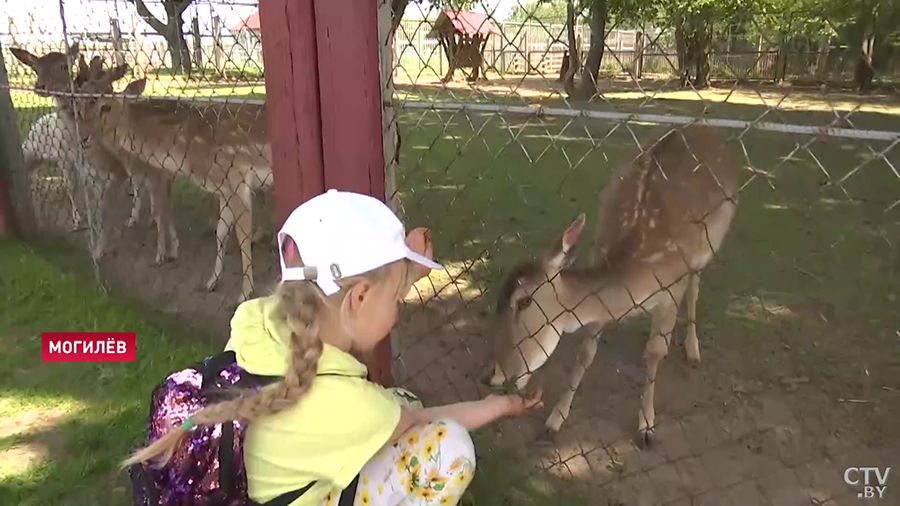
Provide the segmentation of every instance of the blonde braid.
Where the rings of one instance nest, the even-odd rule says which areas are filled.
[[[291,355],[289,366],[283,380],[263,388],[256,392],[252,391],[243,393],[235,399],[217,403],[204,408],[191,416],[187,426],[170,430],[155,442],[137,451],[119,465],[121,469],[137,463],[153,460],[162,465],[170,460],[181,443],[194,425],[214,425],[235,420],[251,420],[283,411],[293,406],[307,393],[315,378],[318,362],[324,346],[318,336],[319,329],[316,317],[323,304],[323,296],[315,284],[305,281],[289,281],[280,283],[276,291],[278,302],[277,310],[287,322],[292,332],[290,344]]]
[[[253,420],[260,417],[275,414],[294,406],[307,392],[315,379],[319,359],[324,346],[319,336],[318,314],[328,302],[324,294],[312,281],[281,281],[275,293],[279,303],[276,309],[277,316],[285,320],[292,331],[290,345],[290,363],[283,380],[256,391],[244,392],[234,399],[207,406],[193,415],[179,428],[172,429],[153,443],[135,452],[120,464],[120,468],[125,468],[134,464],[153,460],[162,465],[169,461],[183,440],[195,425],[214,425],[235,420]],[[377,283],[387,277],[393,264],[388,264],[361,276],[344,278],[339,284],[344,288],[335,297],[342,297],[350,286],[363,277]],[[402,295],[408,289],[407,278],[409,274],[408,261],[403,261],[404,270],[398,276],[398,294]]]

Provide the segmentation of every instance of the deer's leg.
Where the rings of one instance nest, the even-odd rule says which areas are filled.
[[[224,258],[225,242],[235,222],[235,215],[228,200],[236,200],[236,196],[231,199],[220,190],[219,199],[219,216],[216,229],[217,247],[214,271],[211,277],[206,284],[206,289],[210,291],[214,290],[221,276],[224,266]]]
[[[675,294],[677,286],[660,294],[660,301],[652,310],[651,334],[647,342],[644,355],[646,366],[646,381],[639,414],[639,431],[642,441],[650,444],[655,424],[654,398],[658,367],[667,354],[669,345],[671,342],[673,330],[677,320],[678,304],[684,290],[683,284]]]
[[[169,213],[168,198],[171,193],[171,188],[174,181],[173,177],[167,175],[161,176],[162,194],[161,207],[166,224],[168,233],[168,244],[169,248],[168,253],[168,257],[173,260],[178,258],[180,245],[175,227]]]
[[[72,231],[77,230],[81,228],[82,221],[82,217],[79,211],[76,198],[78,176],[74,164],[64,161],[60,168],[64,184],[66,188],[68,198],[71,208],[71,215],[73,224]]]
[[[569,387],[562,395],[554,407],[551,414],[546,421],[546,428],[551,432],[558,432],[562,424],[568,416],[573,399],[586,371],[591,365],[593,361],[597,350],[600,328],[596,332],[592,332],[587,336],[583,340],[577,357],[577,361],[571,373],[569,383]]]
[[[130,228],[138,224],[141,219],[141,208],[144,202],[141,196],[141,188],[146,181],[148,185],[153,185],[145,175],[136,173],[131,173],[131,215],[125,223],[125,228]],[[150,187],[150,213],[156,217],[153,208],[153,196],[154,188]],[[157,249],[156,261],[159,262],[159,250]],[[158,222],[156,226],[158,230],[160,226]]]
[[[245,185],[240,191],[241,199],[235,199],[239,206],[233,210],[236,220],[236,224],[235,231],[241,255],[242,263],[242,273],[241,294],[238,299],[238,303],[244,302],[250,298],[253,292],[254,284],[252,260],[252,235],[253,231],[252,208],[252,191]]]
[[[687,335],[685,342],[685,349],[688,362],[694,365],[699,364],[700,360],[699,339],[698,341],[696,326],[696,306],[699,293],[699,272],[689,274],[686,296],[686,307],[688,320]]]
[[[93,178],[92,184],[95,197],[93,200],[96,207],[96,220],[94,224],[97,232],[96,241],[92,253],[92,257],[95,261],[100,259],[106,254],[108,247],[108,238],[107,215],[110,210],[112,197],[120,190],[123,179],[119,176],[107,173],[102,175],[98,178]]]
[[[169,179],[165,176],[157,174],[149,175],[142,177],[147,184],[150,194],[150,201],[151,213],[156,224],[158,237],[155,264],[160,265],[169,259],[177,258],[178,241],[174,229],[168,219],[167,199]],[[137,186],[134,191],[138,191]]]

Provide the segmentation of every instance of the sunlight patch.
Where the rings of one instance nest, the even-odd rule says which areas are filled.
[[[406,302],[419,303],[424,303],[434,298],[460,298],[466,301],[474,299],[482,294],[482,290],[473,283],[471,279],[470,271],[478,260],[467,262],[450,262],[444,264],[446,270],[432,270],[428,276],[421,279],[413,285],[404,299]]]
[[[56,407],[45,409],[31,409],[25,410],[0,418],[0,439],[33,432],[45,431],[61,424],[81,409],[60,408]]]
[[[16,475],[21,474],[45,461],[50,454],[48,445],[41,442],[31,442],[0,451],[0,481]]]

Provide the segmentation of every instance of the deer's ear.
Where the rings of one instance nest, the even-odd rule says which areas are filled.
[[[67,55],[72,57],[72,58],[76,57],[79,53],[79,47],[78,42],[73,42],[69,48],[67,50]]]
[[[559,241],[546,257],[546,270],[548,276],[553,276],[561,270],[565,265],[567,261],[567,255],[578,239],[585,223],[585,215],[582,213],[575,219],[565,231]]]
[[[586,218],[584,212],[576,218],[563,234],[561,247],[562,249],[562,253],[568,253],[577,241],[584,226]]]
[[[37,59],[34,55],[26,50],[12,47],[10,51],[19,61],[28,66],[34,68],[34,64]]]
[[[123,92],[126,95],[140,96],[144,92],[146,84],[146,78],[142,78],[131,82],[128,84]]]
[[[109,72],[108,78],[110,84],[122,78],[127,74],[128,70],[128,64],[123,64],[112,68]]]

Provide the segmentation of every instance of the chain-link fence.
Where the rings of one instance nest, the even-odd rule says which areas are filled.
[[[24,6],[9,11],[4,56],[25,161],[23,173],[16,175],[13,192],[21,209],[28,209],[38,234],[87,246],[99,281],[194,323],[224,331],[237,301],[266,291],[274,280],[271,197],[273,180],[269,166],[259,19],[254,2],[137,2],[84,0],[58,3],[48,9],[34,10]],[[115,91],[141,95],[120,101],[98,95]],[[173,31],[172,12],[178,11],[183,22]],[[71,100],[72,92],[94,97]]]
[[[741,2],[474,1],[462,2],[380,0],[383,87],[395,99],[384,103],[387,196],[410,227],[424,225],[434,230],[435,254],[447,268],[418,282],[406,299],[403,319],[393,334],[394,378],[431,404],[474,399],[496,388],[544,388],[547,409],[531,418],[511,420],[477,433],[478,476],[466,504],[852,504],[871,491],[848,467],[891,467],[900,447],[894,433],[900,387],[898,296],[900,181],[897,165],[896,25],[897,7],[890,2],[851,8],[829,3]],[[26,165],[11,178],[18,219],[33,222],[40,235],[86,247],[101,282],[195,323],[224,330],[239,298],[265,293],[276,277],[268,196],[273,185],[268,156],[259,20],[255,5],[235,2],[64,1],[59,9],[12,11],[3,50]],[[141,94],[115,102],[94,95],[115,90]],[[889,475],[884,503],[898,500]],[[172,31],[171,12],[184,22]]]
[[[505,388],[545,389],[546,410],[532,419],[509,421],[478,436],[482,480],[475,483],[474,504],[854,504],[869,491],[846,483],[844,471],[862,461],[884,469],[900,447],[890,428],[898,403],[897,245],[899,188],[894,28],[816,1],[814,6],[772,2],[519,2],[409,2],[392,47],[401,148],[395,176],[398,199],[407,218],[435,229],[435,250],[448,271],[418,282],[394,345],[397,379],[437,403],[474,398],[489,391],[485,382]],[[896,7],[868,6],[882,16],[896,15]],[[715,129],[684,125],[699,121]]]

